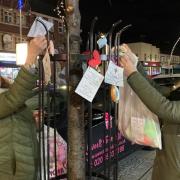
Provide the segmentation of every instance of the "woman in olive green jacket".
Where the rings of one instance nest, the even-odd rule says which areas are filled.
[[[35,87],[35,83],[37,79],[37,75],[34,74],[34,69],[31,68],[31,65],[35,63],[37,57],[47,46],[47,42],[44,37],[38,37],[30,41],[28,51],[28,55],[26,60],[26,64],[21,69],[15,81],[11,87],[6,91],[0,94],[0,180],[37,180],[37,143],[35,123],[32,117],[32,113],[25,104],[25,101],[33,96],[34,94],[32,89]]]
[[[125,73],[128,78],[127,80],[132,89],[133,89],[140,98],[148,108],[158,116],[162,125],[162,150],[157,150],[156,157],[154,162],[152,178],[154,180],[180,180],[180,101],[170,101],[164,96],[160,93],[162,89],[155,89],[159,86],[155,86],[155,83],[150,82],[141,74],[142,72],[138,72],[136,68],[133,64],[133,58],[125,55],[121,57],[120,63],[124,68]],[[167,89],[166,94],[163,88],[163,93],[167,95],[170,90],[171,89]]]

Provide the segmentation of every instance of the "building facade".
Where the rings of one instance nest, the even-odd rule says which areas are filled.
[[[160,49],[155,46],[154,46],[151,44],[146,43],[142,42],[138,42],[134,43],[130,43],[128,44],[129,46],[132,50],[139,58],[140,62],[141,60],[146,70],[148,75],[153,76],[161,73],[161,69],[164,68],[171,68],[174,66],[178,64],[180,64],[180,56],[172,55],[172,56],[170,61],[170,54],[164,54],[160,53]]]
[[[130,43],[128,44],[129,46],[132,50],[139,58],[140,61],[142,61],[142,63],[148,75],[151,76],[157,75],[161,73],[160,53],[160,49],[155,46],[154,46],[151,44],[146,43],[142,42],[139,42],[135,43]]]
[[[2,4],[0,4],[0,51],[3,52],[15,52],[16,43],[20,43],[20,14],[18,10],[7,6],[5,6]],[[60,19],[42,14],[35,12],[27,12],[23,11],[21,16],[22,20],[22,42],[26,41],[28,32],[34,20],[37,16],[39,16],[46,20],[50,21],[54,23],[54,27],[51,31],[50,34],[51,40],[52,38],[55,44],[55,48],[59,50],[63,50],[62,48],[65,40],[64,37],[65,30],[64,25]],[[4,3],[4,1],[0,1],[0,3]]]
[[[146,43],[142,42],[138,42],[136,43],[130,43],[128,44],[129,46],[132,50],[139,58],[141,61],[145,61],[160,62],[160,49],[155,46],[154,46],[151,44]]]

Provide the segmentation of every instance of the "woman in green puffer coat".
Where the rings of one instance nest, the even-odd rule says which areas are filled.
[[[143,76],[142,68],[134,66],[134,55],[130,56],[125,53],[121,58],[120,63],[124,68],[125,73],[128,78],[126,79],[131,87],[136,93],[148,108],[158,116],[162,125],[162,150],[157,150],[156,157],[154,163],[153,169],[152,180],[180,180],[180,101],[171,101],[161,94],[161,91],[164,95],[168,95],[170,91],[170,88],[158,88],[160,87],[151,81],[153,80],[147,80],[147,78]],[[126,45],[122,45],[122,48],[126,48],[128,52],[132,54],[130,50]]]
[[[34,96],[33,87],[34,89],[37,78],[34,70],[31,65],[35,64],[37,57],[47,46],[47,42],[45,37],[39,37],[31,40],[29,44],[28,50],[28,54],[25,65],[20,70],[17,77],[11,87],[6,91],[0,94],[0,180],[36,180],[37,178],[37,140],[35,123],[33,119],[31,110],[25,105],[25,101]]]

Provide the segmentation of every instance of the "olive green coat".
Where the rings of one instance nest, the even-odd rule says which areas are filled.
[[[19,73],[12,86],[9,90],[0,94],[0,180],[33,180],[37,179],[37,143],[35,123],[32,117],[31,110],[25,105],[25,101],[34,95],[32,89],[34,88],[37,77],[28,72],[25,68],[22,68]]]
[[[161,94],[168,95],[170,91],[168,88],[161,88],[150,80],[150,84],[145,77],[140,74],[144,74],[139,67],[139,72],[135,72],[128,77],[128,82],[132,88],[151,111],[155,113],[159,118],[161,122],[162,126],[162,142],[163,150],[157,150],[155,161],[154,163],[152,179],[155,180],[180,180],[180,101],[170,101],[164,96]]]

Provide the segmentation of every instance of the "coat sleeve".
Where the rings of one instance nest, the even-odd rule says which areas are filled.
[[[163,95],[167,97],[170,95],[171,89],[168,87],[158,85],[160,84],[155,83],[155,81],[149,78],[144,70],[144,69],[141,63],[139,62],[137,66],[137,68],[138,72],[148,80],[151,85],[155,88]]]
[[[32,74],[22,67],[18,74],[18,75],[13,84],[9,90],[1,94],[0,95],[0,118],[3,118],[13,113],[23,106],[26,100],[33,96],[33,91],[31,90],[35,87],[35,83],[37,79],[37,76]]]
[[[162,95],[138,72],[133,72],[128,78],[128,82],[132,88],[144,103],[147,107],[161,119],[162,119],[164,123],[180,123],[180,101],[169,101],[166,97]]]

